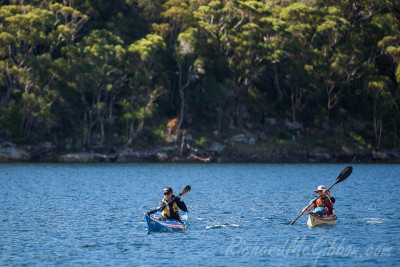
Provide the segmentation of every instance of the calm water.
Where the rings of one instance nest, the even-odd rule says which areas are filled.
[[[338,164],[240,164],[201,165],[157,164],[0,164],[0,265],[83,265],[184,265],[188,264],[214,266],[237,265],[266,265],[299,266],[322,265],[330,266],[363,265],[400,266],[400,211],[399,207],[400,165],[353,165],[353,173],[347,180],[334,186],[331,191],[336,200],[335,210],[339,218],[337,225],[308,229],[305,214],[292,227],[287,224],[298,216],[314,195],[312,190],[321,184],[329,187],[346,165]],[[142,215],[149,210],[155,208],[162,197],[162,188],[167,185],[172,186],[177,193],[187,185],[191,185],[192,190],[184,199],[189,209],[190,224],[185,232],[147,234],[147,228]]]

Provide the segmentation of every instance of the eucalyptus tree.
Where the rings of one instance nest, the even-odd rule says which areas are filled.
[[[375,148],[380,150],[382,136],[383,120],[383,116],[389,112],[394,103],[394,99],[390,91],[391,81],[389,77],[382,75],[370,75],[365,82],[366,92],[370,96],[372,100],[373,116],[374,134],[375,140]]]
[[[178,83],[179,94],[181,102],[179,120],[177,131],[179,133],[184,119],[185,109],[185,91],[191,83],[193,83],[198,79],[200,74],[204,74],[203,61],[202,59],[197,57],[195,53],[195,44],[196,40],[197,29],[193,28],[190,28],[185,31],[181,33],[178,38],[179,46],[176,47],[174,53],[176,62],[178,69],[179,74]],[[184,144],[184,138],[182,135],[182,143],[181,148]]]
[[[322,2],[317,9],[315,32],[311,40],[314,51],[314,55],[311,64],[316,78],[319,82],[315,85],[317,90],[321,87],[323,93],[326,97],[325,99],[327,129],[329,129],[331,109],[337,105],[342,95],[343,89],[350,85],[351,82],[358,77],[361,63],[359,52],[352,46],[352,34],[354,29],[348,20],[343,17],[343,11],[340,6],[332,5],[327,6]]]
[[[195,79],[194,63],[196,59],[194,51],[196,29],[192,27],[194,23],[190,5],[186,1],[178,0],[168,0],[163,5],[163,12],[160,14],[163,20],[158,24],[153,25],[154,30],[166,39],[168,52],[172,55],[172,59],[176,65],[178,74],[177,81],[171,84],[173,87],[171,96],[174,97],[175,85],[177,85],[179,94],[180,102],[179,120],[176,133],[178,137],[184,119],[185,105],[185,92],[189,86]],[[182,148],[184,137],[182,134]],[[171,78],[175,81],[175,76]]]
[[[378,46],[381,50],[383,54],[388,56],[391,58],[394,65],[394,76],[397,83],[396,101],[399,103],[396,103],[397,107],[399,106],[400,100],[400,21],[398,17],[400,14],[400,1],[394,1],[392,4],[388,3],[388,8],[389,12],[385,15],[385,22],[387,29],[383,38],[378,42]],[[397,2],[399,5],[395,6]],[[400,112],[400,111],[399,108],[396,109]]]
[[[314,49],[312,41],[316,29],[315,21],[317,14],[315,6],[300,2],[295,1],[286,6],[283,6],[280,10],[279,16],[287,25],[287,31],[291,34],[284,49],[287,56],[286,60],[283,62],[286,88],[288,88],[289,94],[289,100],[291,108],[290,113],[293,123],[297,123],[297,117],[306,107],[312,96],[316,94],[315,87],[314,71],[312,65],[312,61],[314,57]]]
[[[54,76],[51,71],[52,58],[61,46],[67,46],[73,43],[77,34],[88,19],[87,16],[72,8],[59,3],[49,4],[44,2],[38,7],[30,5],[22,4],[10,5],[4,5],[0,7],[0,71],[1,75],[0,82],[0,90],[1,96],[0,107],[3,111],[2,119],[11,123],[13,137],[29,137],[33,125],[38,125],[37,130],[48,129],[54,125],[54,119],[51,113],[51,108],[58,98],[57,88],[53,86]],[[39,123],[45,127],[39,127]]]
[[[194,12],[195,16],[199,22],[200,29],[207,39],[207,45],[211,47],[215,51],[219,58],[223,59],[230,76],[226,78],[231,80],[232,87],[231,89],[230,110],[229,112],[233,119],[233,123],[237,126],[242,127],[244,119],[250,116],[249,111],[250,103],[257,100],[260,96],[257,88],[254,84],[266,70],[266,65],[278,62],[283,54],[282,48],[279,39],[280,31],[284,31],[284,24],[280,19],[273,16],[270,6],[258,1],[192,1],[198,3]]]
[[[400,56],[400,29],[398,29],[397,34],[386,36],[378,43],[379,47],[382,48],[383,52],[391,57],[395,66],[395,72],[394,74],[397,85],[397,89],[394,94],[394,104],[396,108],[398,116],[395,116],[394,123],[394,146],[397,150],[397,130],[398,120],[400,113]]]
[[[108,120],[111,124],[113,120],[113,109],[115,105],[116,97],[122,87],[127,76],[123,69],[123,59],[125,55],[124,43],[120,38],[105,30],[94,30],[74,46],[67,50],[65,49],[66,56],[70,62],[70,77],[72,81],[69,85],[74,94],[80,95],[81,103],[80,117],[83,124],[81,126],[84,130],[83,145],[96,145],[100,147],[104,145],[106,131],[105,121]]]
[[[162,58],[166,49],[166,45],[164,40],[161,36],[153,34],[148,34],[147,36],[131,44],[127,49],[125,68],[127,74],[128,86],[126,94],[127,98],[121,101],[121,105],[124,109],[124,115],[127,125],[127,140],[125,146],[131,145],[142,131],[146,117],[150,117],[155,111],[156,106],[153,104],[161,95],[165,93],[167,83],[162,62]]]
[[[340,98],[347,102],[346,108],[359,118],[365,117],[372,122],[374,130],[375,148],[380,146],[382,133],[385,129],[383,122],[396,124],[398,117],[390,116],[383,117],[379,114],[390,114],[393,103],[390,97],[396,95],[393,90],[392,72],[394,68],[388,60],[387,55],[391,56],[390,52],[392,42],[399,30],[399,20],[395,17],[399,12],[399,1],[388,1],[382,0],[372,1],[368,0],[356,1],[327,0],[314,2],[318,12],[316,34],[312,44],[315,48],[313,69],[320,85],[325,89],[327,100],[326,110],[328,123],[331,115],[330,111]],[[361,101],[360,95],[365,101]]]
[[[366,90],[372,100],[373,118],[375,142],[375,146],[378,150],[381,146],[382,130],[384,123],[390,127],[384,127],[387,136],[390,128],[394,125],[394,129],[395,141],[397,138],[397,126],[400,116],[385,116],[383,115],[395,114],[391,108],[395,106],[398,107],[399,93],[399,69],[398,65],[400,57],[399,50],[400,42],[400,22],[398,17],[400,13],[399,1],[377,1],[373,3],[368,2],[364,4],[363,8],[367,10],[373,10],[372,16],[368,19],[365,27],[367,31],[374,31],[375,33],[370,40],[372,46],[371,55],[365,65],[365,78]],[[393,65],[389,67],[390,58]]]
[[[360,92],[364,97],[366,108],[363,110],[368,120],[372,122],[374,130],[374,138],[375,148],[379,149],[381,146],[381,141],[385,136],[389,137],[393,125],[396,136],[396,125],[399,120],[399,116],[385,116],[383,115],[394,114],[395,97],[399,86],[395,86],[396,82],[395,75],[396,71],[395,62],[390,60],[390,46],[391,41],[393,36],[397,36],[399,31],[399,22],[398,18],[399,10],[398,6],[399,1],[389,1],[379,0],[377,1],[360,1],[352,7],[353,12],[350,21],[355,21],[355,36],[360,40],[357,47],[363,54],[361,67],[363,86]],[[393,138],[388,138],[393,145]],[[389,47],[389,52],[384,48]]]

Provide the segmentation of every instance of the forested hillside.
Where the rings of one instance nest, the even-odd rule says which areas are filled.
[[[377,0],[243,1],[171,0],[75,0],[54,1],[36,0],[0,1],[0,139],[18,144],[36,145],[48,142],[62,150],[84,151],[94,149],[146,148],[174,144],[183,154],[185,142],[193,149],[205,149],[216,143],[223,144],[228,151],[247,149],[285,149],[315,151],[342,151],[397,150],[400,124],[400,0]],[[254,138],[241,148],[235,140],[226,141],[239,134]]]

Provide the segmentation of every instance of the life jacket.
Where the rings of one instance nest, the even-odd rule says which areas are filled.
[[[166,218],[180,220],[179,211],[179,209],[177,203],[174,201],[172,204],[166,205],[161,214],[163,218]]]
[[[333,212],[333,205],[327,196],[323,198],[319,198],[315,203],[314,208],[321,207],[325,207],[323,208],[327,209],[327,215],[331,215]]]

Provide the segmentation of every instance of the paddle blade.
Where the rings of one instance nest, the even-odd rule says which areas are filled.
[[[335,183],[339,183],[343,181],[348,178],[351,174],[353,169],[351,166],[349,166],[345,168],[339,175]]]
[[[186,186],[183,190],[180,195],[183,196],[187,194],[191,189],[192,188],[188,185],[189,186]]]

